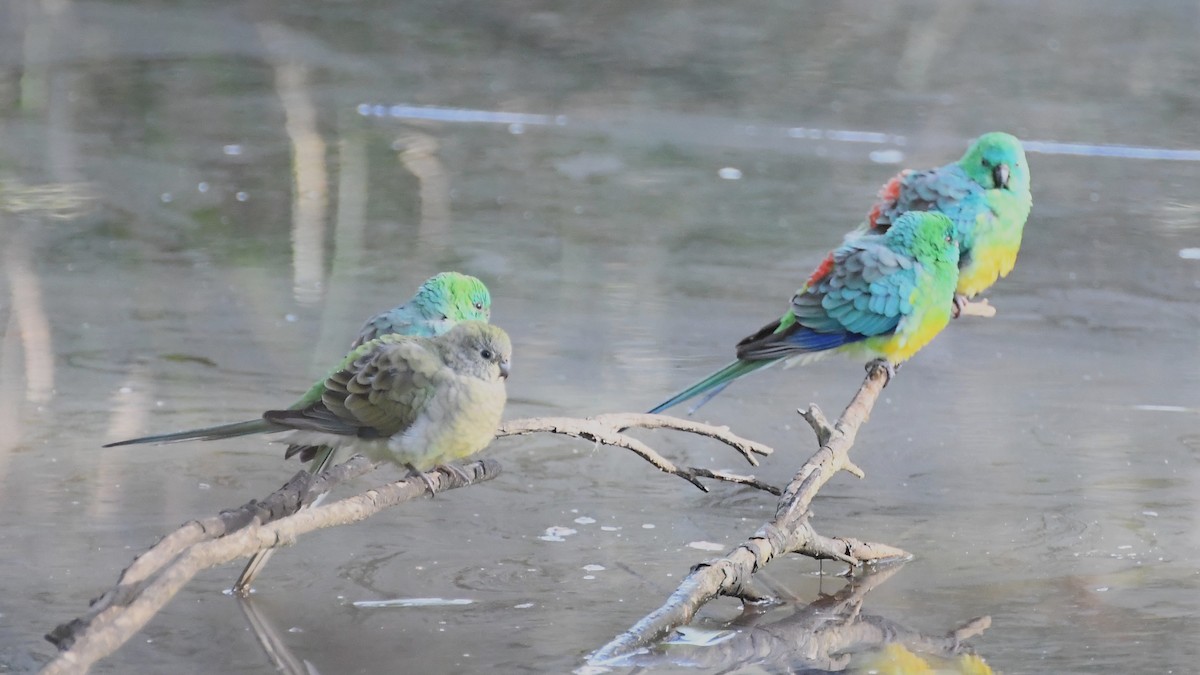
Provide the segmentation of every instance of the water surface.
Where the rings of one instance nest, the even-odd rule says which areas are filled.
[[[838,477],[821,492],[815,525],[825,534],[884,540],[917,557],[867,596],[866,612],[933,636],[983,614],[993,625],[970,645],[1000,672],[1189,672],[1198,658],[1200,472],[1200,262],[1185,252],[1200,247],[1199,164],[1173,152],[1199,149],[1200,78],[1196,3],[1045,3],[857,2],[802,9],[776,2],[674,6],[561,6],[548,3],[329,3],[17,2],[0,5],[0,498],[1,671],[34,669],[54,652],[40,635],[83,611],[135,554],[184,521],[267,494],[298,468],[262,439],[100,450],[106,440],[242,419],[291,401],[341,354],[363,317],[406,298],[427,275],[451,268],[481,276],[493,290],[494,318],[517,344],[507,417],[642,410],[727,361],[735,341],[782,311],[793,289],[866,210],[878,186],[901,166],[927,167],[954,159],[976,134],[1002,128],[1031,141],[1035,203],[1017,270],[988,294],[999,316],[959,321],[901,371],[861,433],[853,455],[868,478]],[[738,544],[774,511],[772,497],[717,485],[706,495],[622,452],[549,436],[498,441],[489,452],[507,468],[497,481],[400,507],[360,525],[316,533],[273,559],[250,613],[274,628],[284,648],[319,672],[564,672],[662,601],[694,563],[714,553],[687,544]],[[275,672],[238,604],[223,593],[239,567],[206,571],[97,672]],[[832,359],[801,370],[769,371],[734,385],[699,415],[778,448],[757,475],[782,484],[815,447],[795,408],[815,402],[835,414],[861,381],[861,364]],[[763,575],[770,588],[802,605],[841,587],[813,561],[778,560]],[[743,469],[721,446],[659,432],[645,437],[680,462]],[[702,626],[719,629],[739,612],[728,599],[706,609]],[[356,606],[400,597],[471,602],[399,607]]]

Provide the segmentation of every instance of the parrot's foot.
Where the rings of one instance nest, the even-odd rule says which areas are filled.
[[[955,293],[952,304],[952,318],[956,319],[959,318],[963,311],[970,302],[970,300],[964,294]]]
[[[452,474],[463,481],[469,483],[474,477],[459,466],[450,464],[442,464],[434,468],[444,470]]]
[[[436,488],[431,479],[429,479],[426,475],[411,464],[404,465],[409,469],[410,473],[409,477],[419,478],[425,485],[429,492],[431,497],[436,496],[437,492]]]
[[[865,369],[869,374],[876,368],[883,368],[887,374],[887,382],[894,378],[901,364],[894,364],[884,358],[878,358],[867,363]]]

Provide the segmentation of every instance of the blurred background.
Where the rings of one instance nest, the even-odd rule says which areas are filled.
[[[507,418],[644,410],[729,360],[735,341],[783,312],[794,288],[862,216],[889,175],[953,161],[980,132],[1006,130],[1027,141],[1035,201],[1016,271],[987,293],[999,316],[961,319],[907,365],[882,397],[852,454],[867,478],[836,477],[820,494],[815,525],[822,533],[885,541],[917,556],[867,597],[864,611],[936,636],[973,617],[990,614],[993,626],[970,643],[999,672],[1191,672],[1200,657],[1200,527],[1200,199],[1200,7],[1194,2],[893,2],[596,3],[411,1],[261,2],[11,0],[0,4],[0,588],[0,672],[32,670],[54,653],[41,634],[83,612],[137,553],[183,522],[268,494],[299,468],[265,439],[101,449],[110,440],[249,418],[292,401],[343,354],[363,318],[408,298],[424,278],[449,268],[482,277],[493,293],[493,318],[516,342]],[[499,440],[487,452],[507,469],[496,481],[409,504],[359,525],[316,533],[273,558],[250,608],[312,672],[564,672],[661,602],[693,564],[747,538],[774,510],[772,496],[719,484],[707,495],[624,452],[555,436]],[[241,565],[207,571],[96,672],[275,673],[237,602],[224,594]],[[781,485],[816,447],[796,409],[814,401],[835,415],[862,381],[861,364],[833,358],[805,369],[774,369],[736,383],[697,415],[778,449],[755,474]],[[787,558],[765,570],[769,589],[802,605],[842,587],[837,566]],[[644,437],[677,462],[749,471],[716,443],[658,432]],[[728,599],[709,606],[696,626],[725,630],[740,608]],[[354,603],[416,597],[470,601],[421,607],[372,607]],[[666,647],[661,670],[688,670]]]

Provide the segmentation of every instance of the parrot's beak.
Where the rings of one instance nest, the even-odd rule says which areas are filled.
[[[1000,189],[1007,189],[1009,184],[1010,172],[1009,165],[1002,163],[993,168],[993,177],[996,187]]]
[[[509,375],[510,371],[510,360],[504,360],[499,363],[500,374],[502,379],[507,379]]]

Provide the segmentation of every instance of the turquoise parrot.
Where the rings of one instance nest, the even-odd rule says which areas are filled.
[[[959,270],[959,237],[955,223],[943,214],[915,211],[899,216],[887,231],[851,237],[831,254],[831,263],[823,266],[793,295],[790,308],[781,317],[737,343],[735,361],[649,410],[654,414],[697,396],[718,390],[740,377],[780,361],[806,363],[834,352],[880,357],[894,366],[908,359],[940,332],[950,321]]]
[[[365,322],[352,346],[356,347],[379,336],[391,334],[431,337],[443,334],[457,323],[464,321],[490,321],[491,298],[487,287],[477,278],[455,272],[442,272],[428,279],[408,302],[370,318]]]
[[[960,272],[956,291],[954,315],[958,314],[966,300],[979,294],[1013,270],[1021,242],[1024,227],[1032,206],[1030,170],[1022,145],[1016,137],[1003,132],[991,132],[977,138],[958,161],[937,168],[920,171],[906,170],[891,178],[879,192],[879,199],[869,212],[863,228],[878,232],[886,231],[901,215],[910,211],[938,211],[950,217],[957,225],[960,238]]]

